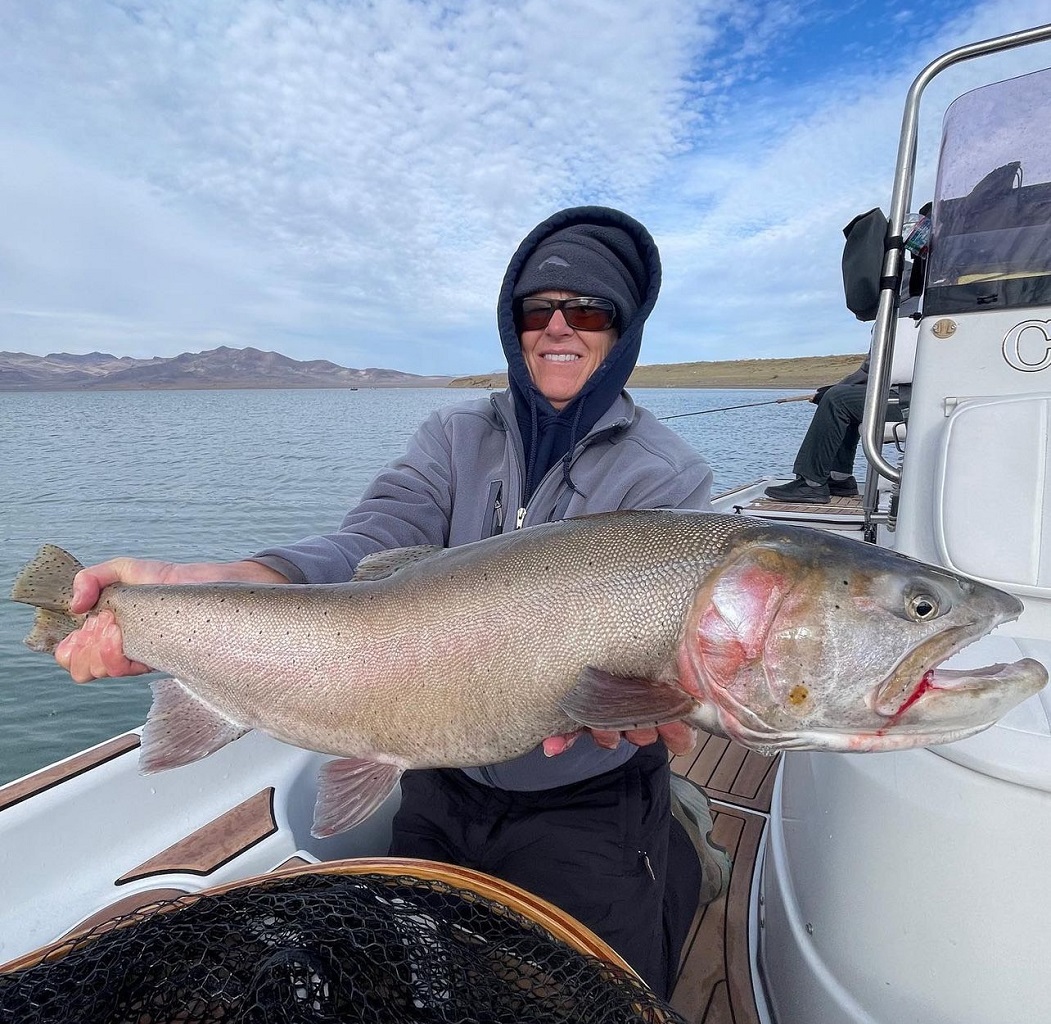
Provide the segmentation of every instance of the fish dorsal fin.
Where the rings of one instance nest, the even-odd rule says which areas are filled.
[[[589,728],[627,730],[662,725],[682,719],[697,707],[696,701],[681,688],[654,680],[620,677],[588,665],[581,673],[576,686],[559,702],[563,711],[576,722]]]
[[[311,834],[317,838],[323,838],[346,830],[362,822],[378,808],[395,788],[404,770],[396,765],[359,758],[341,758],[326,762],[318,773],[318,791]]]
[[[444,550],[441,546],[429,545],[417,545],[386,550],[367,555],[359,561],[352,579],[356,581],[372,581],[386,578],[409,566],[425,560]]]

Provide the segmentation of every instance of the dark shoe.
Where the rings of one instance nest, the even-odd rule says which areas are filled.
[[[831,495],[838,497],[855,497],[859,495],[859,490],[857,481],[853,475],[841,480],[830,478],[828,482],[828,487]]]
[[[690,780],[673,772],[671,776],[671,812],[686,831],[698,855],[702,873],[702,880],[699,904],[705,906],[721,896],[728,887],[731,870],[731,861],[727,850],[712,839],[713,821],[709,797],[704,790]]]
[[[798,477],[793,481],[784,485],[772,486],[765,489],[765,493],[768,497],[779,501],[801,503],[815,503],[822,504],[829,503],[831,496],[829,484],[810,485],[804,478]]]

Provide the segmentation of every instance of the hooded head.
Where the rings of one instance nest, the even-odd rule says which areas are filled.
[[[559,290],[611,300],[617,311],[616,327],[619,333],[632,321],[641,301],[640,286],[647,276],[636,242],[624,228],[588,223],[575,223],[555,231],[539,243],[526,259],[513,289],[513,299],[517,300],[547,290]]]
[[[552,462],[572,452],[573,445],[588,432],[619,396],[638,360],[644,324],[656,300],[661,280],[660,253],[645,226],[619,210],[603,207],[578,207],[559,211],[528,233],[509,263],[498,300],[498,328],[508,364],[509,383],[525,445],[528,468],[527,497]],[[615,343],[607,356],[584,383],[578,394],[557,412],[533,382],[523,356],[515,322],[515,301],[548,289],[610,299],[617,311]]]

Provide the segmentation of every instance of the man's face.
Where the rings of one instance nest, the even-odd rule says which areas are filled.
[[[588,379],[609,353],[618,335],[614,327],[599,331],[576,330],[567,324],[562,309],[556,309],[544,329],[521,332],[520,339],[523,355],[532,380],[555,409],[560,410],[577,395]],[[535,293],[534,298],[565,299],[575,297],[577,293],[551,290]]]

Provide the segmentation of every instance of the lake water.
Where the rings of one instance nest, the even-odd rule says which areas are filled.
[[[0,393],[0,593],[5,597],[17,571],[44,541],[60,544],[88,564],[121,554],[189,561],[237,559],[266,545],[333,530],[376,472],[403,450],[407,439],[429,410],[479,394],[475,390],[360,390],[196,392]],[[0,784],[143,722],[150,701],[143,679],[105,680],[79,687],[49,658],[29,651],[20,643],[32,620],[30,608],[0,599]],[[717,493],[769,473],[788,473],[814,408],[804,401],[721,411],[669,421],[714,466]],[[635,390],[635,399],[659,416],[771,401],[789,391]]]

